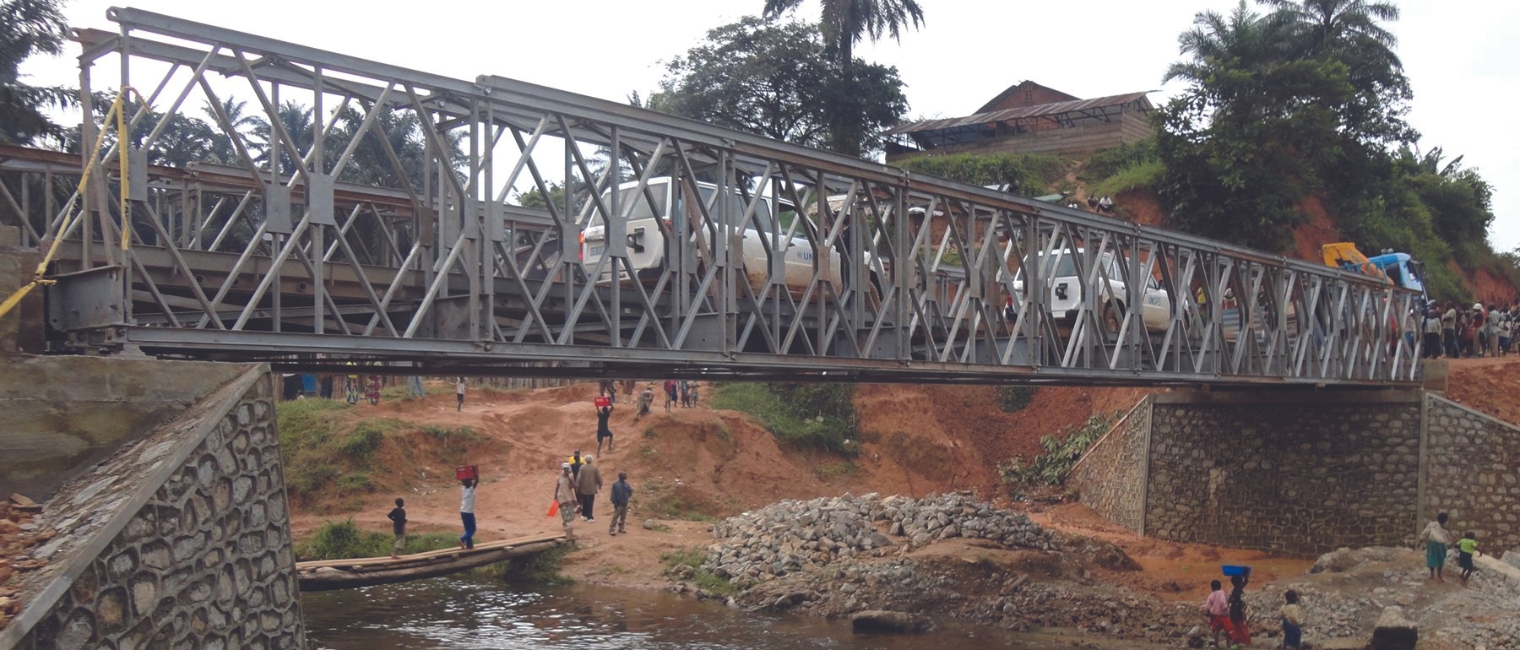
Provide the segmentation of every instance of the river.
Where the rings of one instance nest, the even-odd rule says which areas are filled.
[[[506,650],[556,648],[583,650],[643,649],[658,650],[788,650],[802,648],[849,650],[907,650],[918,647],[939,650],[982,650],[993,647],[1039,650],[1072,647],[1075,636],[1017,635],[990,628],[943,624],[931,634],[911,636],[853,636],[848,622],[797,616],[769,616],[745,613],[716,604],[659,592],[574,585],[554,588],[514,587],[482,579],[453,577],[359,589],[301,594],[301,602],[311,647],[323,650],[365,650],[445,648]]]

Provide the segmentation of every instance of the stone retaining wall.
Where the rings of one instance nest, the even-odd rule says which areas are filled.
[[[0,636],[0,647],[45,650],[56,648],[110,648],[116,650],[159,648],[256,649],[302,649],[304,642],[275,419],[274,386],[266,366],[251,367],[179,417],[132,444],[90,472],[67,485],[46,505],[38,523],[65,532],[33,552],[50,566],[28,575],[22,591],[24,610]]]
[[[1097,442],[1088,451],[1069,474],[1068,485],[1078,493],[1080,500],[1106,519],[1143,535],[1148,450],[1150,439],[1152,396],[1147,396]]]
[[[1520,429],[1441,397],[1430,395],[1427,404],[1426,478],[1422,519],[1433,518],[1438,511],[1447,511],[1451,517],[1450,527],[1459,534],[1468,530],[1477,532],[1481,548],[1497,557],[1502,550],[1520,551]]]
[[[1153,410],[1148,493],[1145,526],[1148,533],[1163,539],[1202,542],[1307,556],[1344,546],[1398,545],[1411,542],[1417,517],[1421,410],[1419,402],[1346,404],[1302,402],[1302,396],[1287,396],[1283,401],[1220,404],[1159,401]]]

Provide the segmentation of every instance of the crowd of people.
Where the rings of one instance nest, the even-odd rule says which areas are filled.
[[[1214,647],[1221,647],[1221,636],[1227,641],[1227,645],[1251,645],[1251,636],[1247,622],[1247,605],[1244,598],[1245,588],[1249,582],[1250,570],[1245,566],[1243,572],[1230,576],[1231,590],[1226,593],[1220,580],[1210,581],[1211,592],[1206,598],[1201,608],[1213,637]],[[1448,549],[1455,546],[1461,583],[1465,588],[1474,570],[1474,556],[1479,555],[1477,535],[1474,531],[1466,531],[1462,538],[1452,541],[1452,532],[1447,528],[1450,518],[1448,513],[1440,512],[1421,532],[1417,540],[1417,547],[1424,547],[1430,581],[1444,582],[1444,568],[1448,561]],[[1297,649],[1302,647],[1302,637],[1306,619],[1298,593],[1288,589],[1283,596],[1283,603],[1278,610],[1278,618],[1281,625],[1283,648]]]
[[[1454,301],[1448,301],[1443,305],[1432,300],[1421,317],[1418,329],[1423,334],[1422,349],[1424,358],[1505,357],[1510,350],[1520,314],[1520,304],[1513,303],[1502,305],[1475,303],[1469,308]]]
[[[573,524],[579,519],[586,523],[595,523],[596,499],[605,487],[600,468],[595,462],[605,443],[608,453],[614,452],[614,435],[610,423],[618,395],[618,385],[612,381],[602,381],[599,385],[599,395],[595,402],[597,455],[584,454],[578,449],[562,464],[555,482],[549,515],[560,517],[565,534],[573,538]],[[629,505],[634,493],[626,472],[620,471],[608,490],[612,512],[608,520],[609,535],[627,534],[626,523]],[[460,515],[464,533],[459,538],[460,548],[467,549],[474,548],[476,491],[479,484],[479,478],[461,479]],[[696,382],[670,380],[665,382],[666,411],[675,403],[685,407],[695,406],[698,398]],[[402,498],[397,498],[387,517],[392,523],[395,537],[391,557],[396,559],[405,547],[407,516]],[[640,397],[640,416],[647,414],[653,399],[653,383],[647,385]],[[461,377],[456,382],[456,410],[461,410],[465,401],[466,381]],[[632,395],[635,382],[624,382],[624,395]]]

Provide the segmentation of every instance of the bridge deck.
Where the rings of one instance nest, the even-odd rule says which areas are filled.
[[[135,9],[116,8],[106,14],[119,30],[78,30],[83,104],[125,78],[151,94],[154,127],[77,156],[0,147],[0,222],[19,226],[26,246],[63,242],[47,289],[49,339],[57,349],[143,352],[164,357],[270,361],[286,369],[363,364],[378,373],[502,373],[529,364],[548,372],[588,377],[681,376],[1006,383],[1409,385],[1418,382],[1420,337],[1409,317],[1420,296],[1379,280],[1300,260],[1098,215],[502,77],[449,78]],[[301,106],[324,137],[296,138],[280,129],[267,138],[240,131],[224,111],[202,112],[234,101],[271,124],[284,124],[279,106]],[[200,124],[216,136],[202,149],[169,147],[165,124]],[[416,123],[410,149],[392,150],[387,124]],[[532,192],[553,199],[536,208],[515,204]],[[120,163],[115,142],[142,143]],[[80,195],[86,160],[98,170]],[[86,122],[82,139],[95,143],[97,124]]]

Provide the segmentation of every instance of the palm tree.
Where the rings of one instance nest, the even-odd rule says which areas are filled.
[[[1179,37],[1180,52],[1192,59],[1172,63],[1163,77],[1163,83],[1179,79],[1203,87],[1220,71],[1226,69],[1259,70],[1268,65],[1285,60],[1292,54],[1284,38],[1285,19],[1277,13],[1263,16],[1249,10],[1246,3],[1242,0],[1227,17],[1211,10],[1195,15],[1194,26]]]
[[[267,142],[258,140],[255,134],[269,132],[269,122],[261,116],[247,111],[247,102],[228,97],[220,102],[221,113],[225,114],[232,130],[233,134],[222,133],[223,129],[217,129],[212,148],[212,157],[222,164],[238,164],[238,155],[230,136],[234,134],[240,139],[250,156],[262,159]],[[216,108],[208,99],[202,110],[211,123],[221,125]]]
[[[62,53],[67,29],[64,19],[55,0],[11,0],[0,5],[0,143],[28,144],[40,138],[49,137],[61,142],[65,139],[65,131],[51,121],[46,114],[46,109],[66,107],[75,104],[74,91],[61,87],[37,87],[23,83],[19,67],[24,60],[35,54],[58,55]]]
[[[897,41],[905,27],[920,28],[924,21],[923,11],[917,0],[822,0],[820,23],[828,51],[848,72],[853,64],[853,45],[868,36],[874,41],[887,34]],[[763,14],[770,19],[801,6],[803,0],[766,0]]]

